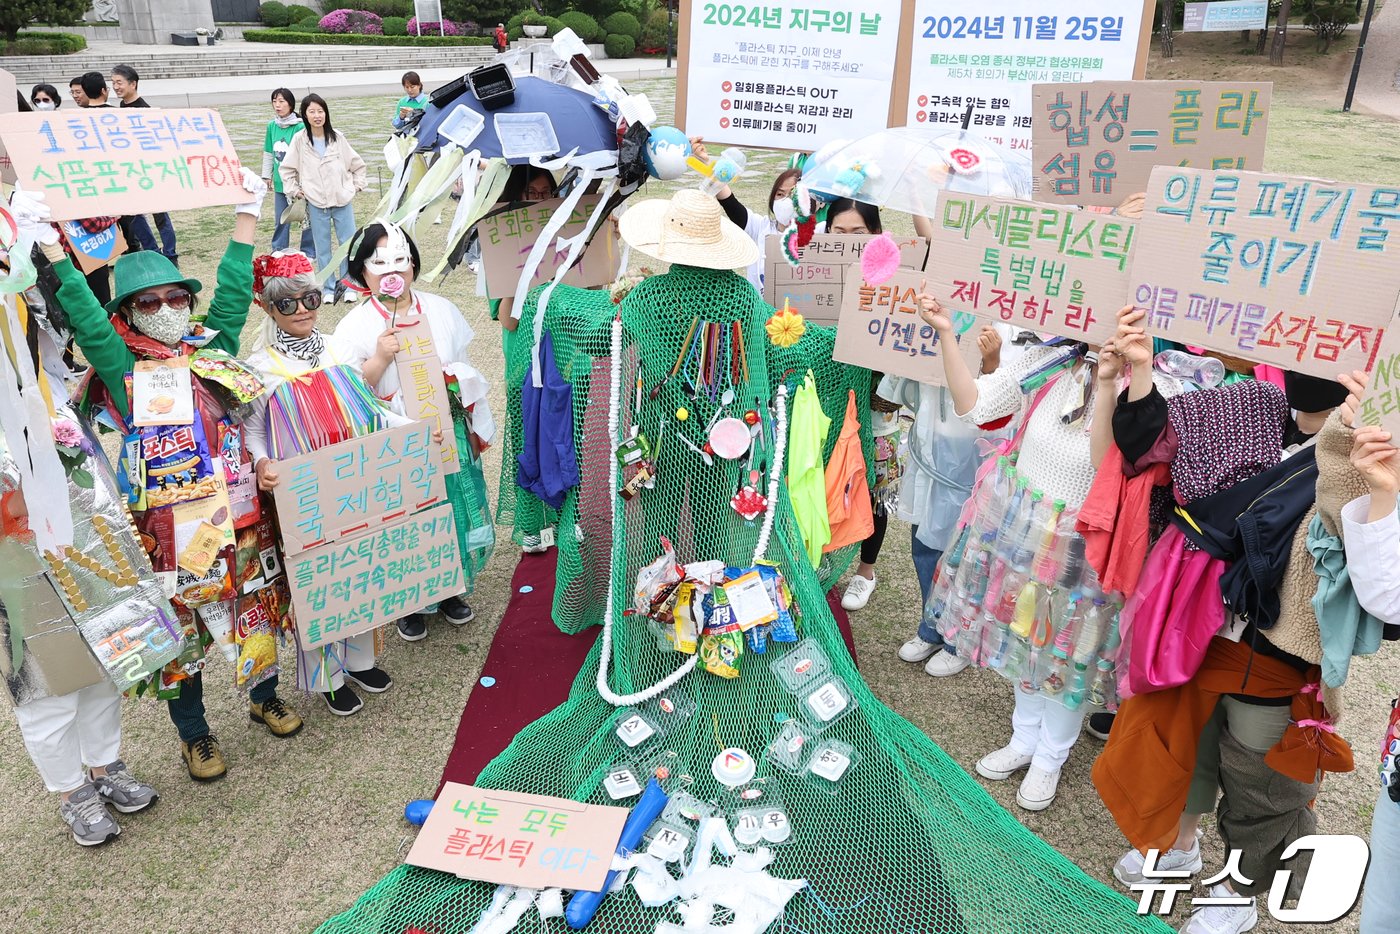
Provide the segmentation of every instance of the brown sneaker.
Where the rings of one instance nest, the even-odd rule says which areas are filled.
[[[225,776],[227,767],[219,748],[217,738],[211,734],[190,743],[181,742],[181,753],[191,778],[200,782],[212,782]]]
[[[262,704],[250,704],[250,719],[265,724],[273,735],[282,738],[288,738],[299,732],[303,726],[303,721],[297,714],[283,703],[281,699],[274,695]]]

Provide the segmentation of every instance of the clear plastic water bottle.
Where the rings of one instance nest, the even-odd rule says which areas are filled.
[[[1213,357],[1204,357],[1173,349],[1157,354],[1154,360],[1154,368],[1165,374],[1191,383],[1201,388],[1214,388],[1222,383],[1226,374],[1226,368],[1223,362]]]

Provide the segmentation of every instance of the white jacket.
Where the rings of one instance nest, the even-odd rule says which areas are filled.
[[[303,129],[292,138],[287,154],[278,167],[285,194],[289,200],[301,194],[311,206],[323,209],[341,207],[350,203],[356,193],[367,186],[367,171],[365,162],[348,143],[342,133],[337,132],[334,141],[327,140],[324,155],[317,152],[307,130]]]

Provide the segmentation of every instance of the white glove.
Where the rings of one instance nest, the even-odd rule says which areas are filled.
[[[241,186],[252,196],[249,201],[235,205],[235,214],[250,214],[255,220],[259,218],[268,188],[266,182],[255,172],[246,166],[241,168]]]
[[[52,210],[46,203],[46,196],[44,192],[26,192],[16,187],[10,199],[10,212],[14,218],[20,239],[35,242],[42,246],[53,246],[59,242],[59,231],[51,222]]]

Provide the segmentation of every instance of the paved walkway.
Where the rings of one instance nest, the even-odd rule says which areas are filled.
[[[1400,0],[1387,0],[1375,14],[1369,32],[1354,102],[1354,110],[1400,119],[1400,75],[1396,75],[1400,67]]]

